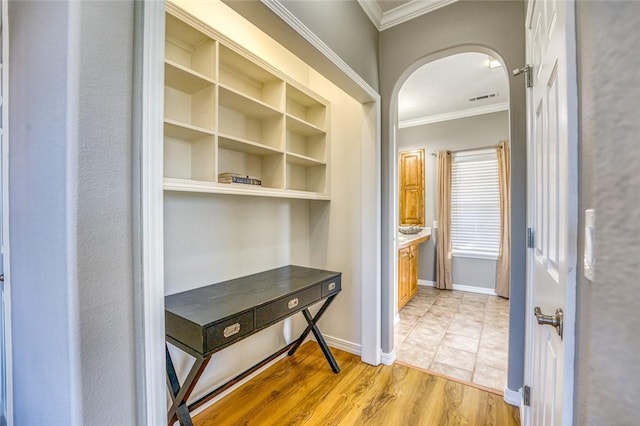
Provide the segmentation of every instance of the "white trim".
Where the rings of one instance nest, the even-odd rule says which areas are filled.
[[[140,125],[133,129],[138,137],[133,139],[138,157],[134,167],[139,169],[137,188],[140,192],[139,203],[133,207],[139,211],[133,223],[141,238],[134,241],[136,258],[137,278],[141,280],[141,289],[134,292],[135,301],[136,365],[139,397],[137,401],[138,419],[140,425],[156,425],[166,423],[166,390],[164,318],[164,302],[163,195],[163,144],[157,142],[163,140],[164,98],[164,39],[165,3],[152,0],[141,2],[142,22],[137,21],[135,25],[142,25],[142,62],[138,65],[141,81],[141,91],[136,98],[141,100],[133,112],[141,116]]]
[[[323,337],[328,346],[351,353],[352,354],[359,356],[361,355],[361,345],[345,340],[335,337],[327,335],[323,335]],[[315,338],[310,339],[315,341]]]
[[[365,91],[372,101],[379,101],[380,95],[356,72],[337,54],[316,35],[278,0],[259,0],[263,4],[293,29],[344,73],[349,78],[363,90]]]
[[[436,123],[446,121],[464,118],[509,110],[509,102],[504,102],[480,107],[472,108],[446,113],[406,120],[399,121],[399,128],[405,128],[418,126]]]
[[[394,326],[398,324],[399,324],[400,320],[399,312],[395,314],[394,319]]]
[[[394,348],[390,353],[382,353],[381,360],[382,364],[387,365],[392,365],[396,359],[396,352]]]
[[[365,0],[358,0],[358,2],[376,28],[380,31],[390,28],[397,25],[455,2],[457,0],[414,0],[386,12],[383,12],[377,1]]]
[[[522,397],[520,390],[516,391],[512,390],[507,387],[505,387],[503,397],[504,401],[508,404],[513,405],[511,406],[521,407]]]
[[[2,0],[2,17],[1,21],[2,29],[2,66],[1,70],[2,86],[2,95],[0,99],[2,104],[1,141],[1,165],[0,169],[2,174],[1,181],[0,195],[2,199],[2,221],[0,225],[2,229],[2,256],[4,280],[3,287],[3,329],[4,339],[2,343],[3,349],[4,367],[5,388],[1,390],[4,396],[4,409],[6,416],[4,420],[9,425],[13,425],[13,376],[11,318],[10,230],[9,213],[9,87],[9,43],[8,0]]]
[[[495,289],[467,285],[457,284],[453,284],[452,290],[458,291],[462,291],[471,293],[484,294],[496,296]],[[427,280],[423,280],[419,279],[417,284],[421,286],[434,287],[435,289],[436,283],[433,281]]]

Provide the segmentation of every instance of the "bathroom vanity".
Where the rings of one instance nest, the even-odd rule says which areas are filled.
[[[431,228],[426,227],[417,234],[403,234],[399,232],[397,237],[398,245],[398,309],[400,309],[414,297],[417,292],[418,278],[418,246],[431,238]]]

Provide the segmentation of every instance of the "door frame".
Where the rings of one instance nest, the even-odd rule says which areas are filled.
[[[509,94],[511,83],[506,63],[500,54],[486,46],[469,44],[446,49],[430,54],[416,61],[402,73],[396,82],[392,91],[389,112],[388,176],[387,174],[389,199],[387,214],[389,219],[387,236],[389,243],[384,249],[390,262],[387,277],[382,290],[387,296],[389,314],[382,319],[384,321],[383,330],[388,330],[392,344],[389,356],[390,365],[395,358],[396,351],[393,333],[395,318],[395,311],[397,307],[398,279],[398,270],[397,229],[399,225],[398,178],[397,114],[398,108],[398,98],[400,90],[410,75],[420,67],[436,60],[462,53],[482,53],[496,58],[502,65],[509,88]],[[508,384],[505,384],[505,400],[511,404],[518,404],[517,398],[514,398],[515,391],[508,388]],[[510,323],[508,327],[512,328],[512,318],[511,313],[514,300],[509,298]],[[510,95],[509,100],[509,123],[512,112],[512,100]],[[509,124],[509,142],[511,144],[513,139],[511,124]],[[512,367],[508,361],[507,377]],[[511,345],[509,345],[509,353],[511,353]],[[514,285],[511,279],[510,286]]]
[[[2,162],[1,173],[2,171],[0,194],[2,198],[2,224],[2,257],[4,278],[3,313],[3,353],[4,365],[0,367],[4,369],[5,381],[6,388],[2,390],[5,398],[3,410],[6,410],[6,420],[8,425],[13,425],[13,395],[12,362],[11,306],[10,259],[9,207],[9,145],[8,141],[9,135],[8,105],[9,101],[9,43],[8,0],[2,0],[2,29],[3,33],[2,42],[2,86],[3,90],[2,97],[2,134],[1,155],[0,161]]]

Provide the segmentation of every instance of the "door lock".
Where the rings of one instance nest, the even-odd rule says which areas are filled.
[[[544,315],[539,307],[534,307],[534,315],[536,316],[538,324],[543,325],[549,325],[553,326],[556,330],[562,340],[563,334],[563,311],[560,307],[556,309],[555,315]]]

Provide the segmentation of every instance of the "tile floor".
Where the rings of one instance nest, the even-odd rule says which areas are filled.
[[[499,297],[459,291],[439,290],[431,287],[419,286],[417,295],[399,311],[400,321],[395,327],[395,344],[397,360],[405,363],[500,391],[504,390],[506,382],[508,343],[508,300]]]

